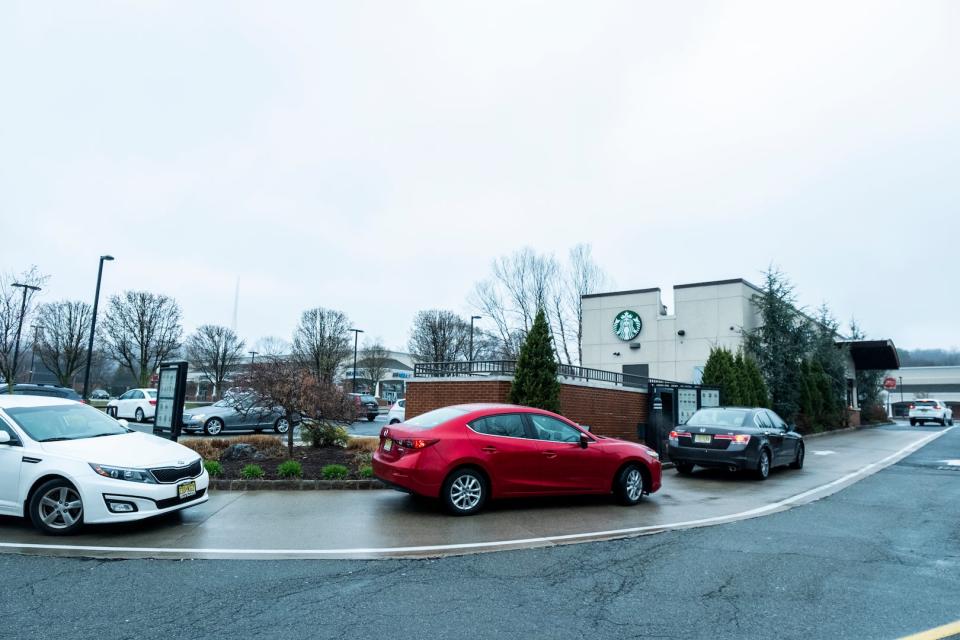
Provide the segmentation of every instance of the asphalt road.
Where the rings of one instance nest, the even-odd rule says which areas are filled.
[[[0,554],[0,638],[194,638],[198,637],[385,638],[492,638],[525,636],[539,638],[893,638],[960,619],[960,468],[946,461],[960,462],[960,432],[958,428],[893,466],[823,500],[785,512],[736,523],[625,540],[427,560],[353,561],[100,561]],[[296,535],[277,523],[277,539]]]

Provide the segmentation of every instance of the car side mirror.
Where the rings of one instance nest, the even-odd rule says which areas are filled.
[[[120,419],[116,421],[123,427],[125,428],[129,428],[129,422],[125,419]]]
[[[8,444],[11,442],[11,438],[10,434],[5,431],[0,431],[0,444]]]
[[[585,431],[589,432],[591,431],[591,427],[589,425],[581,424],[580,423],[579,427]]]
[[[590,440],[586,434],[581,434],[580,437],[579,443],[581,448],[586,449],[588,446]]]
[[[796,430],[796,425],[792,423],[787,423],[786,427],[786,431],[788,432],[792,432]]]

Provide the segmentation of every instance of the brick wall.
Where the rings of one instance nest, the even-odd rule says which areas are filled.
[[[637,424],[647,420],[647,393],[583,384],[561,384],[561,415],[577,423],[589,425],[593,433],[635,441]],[[468,403],[506,403],[508,399],[511,381],[502,379],[493,380],[456,379],[452,380],[420,380],[407,382],[405,416],[409,418],[445,406]]]

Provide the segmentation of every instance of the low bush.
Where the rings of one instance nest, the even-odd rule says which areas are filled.
[[[265,472],[259,465],[253,464],[247,464],[241,471],[241,476],[245,479],[260,479],[265,476]]]
[[[222,475],[223,471],[222,466],[220,462],[216,460],[204,460],[204,466],[206,470],[211,477],[217,477]]]
[[[323,467],[321,472],[324,479],[333,480],[345,479],[349,474],[349,470],[346,466],[338,464],[331,464]]]
[[[303,439],[309,443],[313,448],[332,447],[346,447],[350,439],[349,434],[345,428],[339,425],[325,421],[308,424],[304,424],[301,431]]]
[[[371,455],[379,446],[379,438],[373,437],[351,437],[345,448],[351,450],[369,452]]]
[[[281,478],[301,478],[303,474],[302,466],[300,462],[293,460],[287,460],[279,465],[277,469],[277,475]]]
[[[286,454],[286,448],[280,436],[263,435],[248,435],[232,438],[197,438],[185,440],[180,443],[198,453],[202,458],[212,460],[219,460],[224,450],[235,444],[248,444],[254,447],[266,456],[271,458],[282,457]]]
[[[364,479],[369,479],[374,477],[373,468],[371,465],[364,465],[359,468],[359,476]]]
[[[359,467],[370,464],[372,461],[373,454],[367,451],[359,450],[354,453],[352,459],[354,466]]]

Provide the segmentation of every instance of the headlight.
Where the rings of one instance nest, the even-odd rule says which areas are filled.
[[[204,414],[193,414],[188,417],[193,421],[201,422],[207,416]]]
[[[114,467],[90,463],[90,466],[97,474],[108,478],[150,484],[156,484],[156,481],[150,472],[144,469],[135,469]]]

